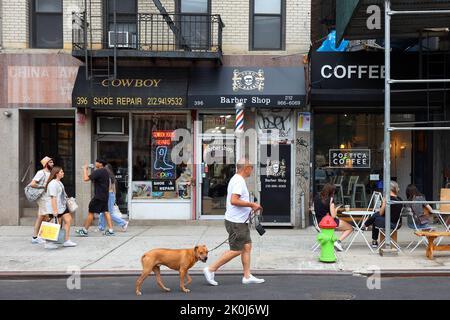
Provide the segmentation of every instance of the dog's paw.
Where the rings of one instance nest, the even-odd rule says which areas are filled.
[[[191,291],[188,289],[184,289],[183,291],[184,293],[188,293]]]
[[[136,295],[139,296],[143,295],[142,294],[140,291],[136,291]]]
[[[172,290],[169,288],[165,288],[163,289],[167,292],[170,292]]]

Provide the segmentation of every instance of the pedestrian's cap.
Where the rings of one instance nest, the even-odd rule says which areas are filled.
[[[335,221],[331,216],[327,214],[324,218],[323,217],[319,225],[319,227],[322,229],[334,229],[338,226],[337,225]]]
[[[53,159],[47,156],[43,158],[40,162],[44,168],[45,168],[48,162],[52,160],[53,160]]]

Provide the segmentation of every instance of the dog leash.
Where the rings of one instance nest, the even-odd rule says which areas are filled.
[[[229,241],[229,238],[236,237],[237,235],[235,231],[230,237],[226,239],[220,244],[211,250],[208,251],[211,252],[217,249],[221,246]],[[255,215],[254,216],[254,211],[251,211],[248,218],[247,219],[244,223],[250,222],[249,223],[249,228],[250,228],[252,223],[252,219]],[[234,241],[234,238],[233,239]]]

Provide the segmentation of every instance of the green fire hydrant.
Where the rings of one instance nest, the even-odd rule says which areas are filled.
[[[338,226],[334,220],[330,215],[326,215],[321,221],[319,225],[321,232],[317,237],[317,241],[321,244],[321,252],[320,256],[319,261],[329,263],[336,262],[336,258],[334,248],[334,242],[338,239],[334,233],[334,229]]]

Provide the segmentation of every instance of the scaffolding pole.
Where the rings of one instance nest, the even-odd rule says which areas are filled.
[[[450,127],[391,127],[387,129],[390,131],[437,131],[450,130]]]
[[[380,255],[389,254],[394,254],[398,251],[391,249],[391,204],[421,203],[423,204],[436,203],[446,203],[449,201],[390,201],[390,181],[391,177],[390,166],[390,132],[393,131],[444,130],[450,130],[450,127],[390,127],[391,123],[391,84],[402,83],[445,83],[450,82],[450,79],[404,79],[406,80],[391,79],[391,16],[395,15],[426,14],[449,14],[450,10],[434,10],[412,11],[391,11],[391,0],[385,0],[385,121],[384,126],[385,130],[384,135],[384,170],[383,185],[386,202],[385,211],[385,247],[380,250]]]
[[[391,12],[390,7],[390,0],[385,0],[385,101],[384,144],[384,173],[383,178],[384,192],[386,201],[385,212],[385,249],[381,247],[380,254],[382,255],[386,252],[391,251],[391,226],[390,189],[390,182],[391,178],[390,167],[390,113],[391,109],[390,82],[391,70],[390,66],[391,58],[391,44],[390,39],[391,16],[388,14]]]

